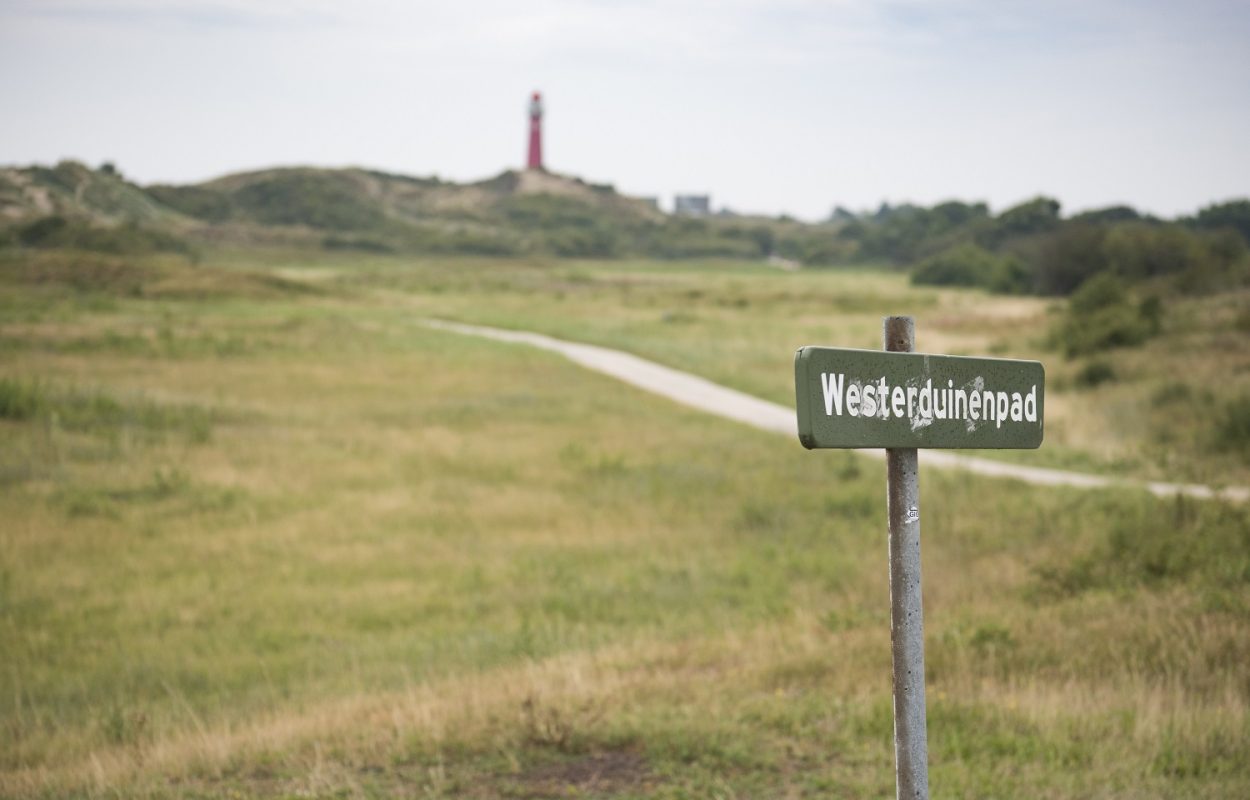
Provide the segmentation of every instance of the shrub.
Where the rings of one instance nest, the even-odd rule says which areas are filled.
[[[1246,307],[1238,312],[1234,320],[1234,329],[1243,333],[1250,333],[1250,307]]]
[[[1069,294],[1084,283],[1107,268],[1107,259],[1104,252],[1105,227],[1079,223],[1068,223],[1043,239],[1037,249],[1035,267],[1037,288],[1042,294],[1063,295]]]
[[[1250,244],[1250,199],[1239,199],[1209,206],[1201,210],[1191,222],[1195,227],[1209,229],[1231,229],[1237,231],[1246,242]]]
[[[1059,225],[1060,203],[1054,199],[1043,197],[1038,197],[1006,210],[996,218],[996,228],[1003,236],[1024,235],[1051,231]]]
[[[1151,402],[1154,407],[1160,407],[1190,401],[1193,396],[1193,391],[1188,384],[1173,381],[1163,385],[1152,395]]]
[[[66,248],[118,255],[127,255],[156,252],[171,252],[193,254],[189,244],[175,235],[141,227],[133,221],[110,227],[95,225],[85,220],[55,215],[50,215],[33,220],[16,229],[15,234],[18,242],[24,246],[43,249],[52,248]]]
[[[50,215],[37,219],[18,228],[16,232],[16,238],[23,245],[37,247],[53,244],[60,238],[64,236],[69,224],[67,218],[57,215]]]
[[[11,378],[0,378],[0,419],[21,420],[33,418],[42,411],[45,405],[45,398],[41,387],[36,383],[23,381]]]
[[[273,172],[235,191],[230,199],[234,208],[249,214],[262,223],[281,225],[305,225],[314,229],[340,231],[377,229],[386,221],[384,215],[365,195],[349,176],[292,170]]]
[[[211,222],[221,222],[230,218],[233,212],[233,207],[229,196],[223,192],[208,188],[196,186],[153,185],[146,188],[147,193],[164,205],[189,216]]]
[[[912,274],[912,283],[918,285],[940,285],[978,287],[1001,293],[1020,293],[1028,290],[1028,275],[1020,261],[1011,256],[998,256],[972,243],[964,243],[951,248],[924,261]]]
[[[1070,221],[1096,224],[1126,222],[1132,222],[1142,219],[1141,214],[1130,206],[1118,205],[1083,212],[1070,218]]]
[[[1081,315],[1088,315],[1104,309],[1127,303],[1127,291],[1122,281],[1110,275],[1102,274],[1085,281],[1080,288],[1071,298],[1069,307],[1072,312]]]
[[[1138,345],[1158,332],[1161,307],[1157,299],[1137,305],[1133,304],[1122,282],[1113,275],[1102,273],[1090,278],[1073,295],[1064,318],[1053,334],[1056,343],[1069,358],[1089,354],[1116,347]]]
[[[1039,588],[1045,593],[1059,596],[1079,594],[1094,589],[1127,589],[1184,582],[1214,592],[1241,591],[1250,577],[1250,517],[1244,508],[1190,500],[1177,495],[1168,514],[1168,505],[1142,497],[1108,502],[1102,518],[1095,521],[1101,533],[1094,545],[1083,552],[1066,551],[1051,563],[1038,567]]]
[[[1081,388],[1093,388],[1116,379],[1116,373],[1112,364],[1106,361],[1098,360],[1088,362],[1077,374],[1075,378],[1076,385]]]
[[[1244,461],[1250,462],[1250,395],[1243,395],[1225,404],[1216,418],[1214,444],[1217,449],[1236,454]]]
[[[1128,224],[1115,227],[1106,235],[1105,248],[1108,268],[1120,276],[1133,280],[1166,277],[1172,278],[1179,289],[1191,293],[1211,291],[1242,282],[1246,273],[1247,247],[1238,234],[1231,230],[1193,231],[1177,225]]]

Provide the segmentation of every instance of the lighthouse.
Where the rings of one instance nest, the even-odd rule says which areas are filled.
[[[543,111],[540,92],[534,91],[529,106],[529,139],[527,161],[526,168],[532,170],[543,170],[542,155],[542,132],[541,127]]]

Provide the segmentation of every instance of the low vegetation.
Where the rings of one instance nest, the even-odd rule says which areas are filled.
[[[1109,278],[1102,292],[1096,282],[1076,305],[1039,298],[991,296],[981,292],[908,285],[905,275],[871,270],[783,272],[729,261],[688,263],[389,260],[358,260],[352,269],[335,271],[335,282],[355,290],[383,287],[411,304],[416,314],[530,330],[624,349],[787,405],[793,402],[793,372],[789,358],[777,358],[803,344],[822,344],[880,349],[882,316],[905,310],[917,317],[918,347],[929,352],[1032,358],[1044,362],[1048,376],[1046,444],[1040,452],[984,451],[978,455],[1129,477],[1250,485],[1250,455],[1238,448],[1211,450],[1216,416],[1209,412],[1250,391],[1250,339],[1233,324],[1250,300],[1248,290],[1170,299],[1165,310],[1133,286]],[[1177,385],[1190,394],[1159,404],[1152,400],[1156,393]]]
[[[831,264],[846,248],[832,237],[832,226],[730,214],[698,218],[666,216],[643,200],[618,195],[612,187],[554,174],[507,171],[482,182],[462,184],[356,169],[283,168],[233,175],[201,184],[138,186],[127,181],[110,164],[94,170],[72,161],[55,166],[0,170],[0,221],[0,247],[63,247],[114,253],[213,248],[223,244],[320,246],[332,251],[465,255],[609,258],[646,256],[667,259],[717,257],[757,260],[775,256],[816,264]]]
[[[173,252],[191,256],[194,251],[187,241],[173,234],[142,227],[132,221],[114,226],[97,225],[85,220],[68,218],[56,214],[38,218],[11,231],[11,243],[26,247],[40,249],[66,249],[118,255],[136,255],[159,252]]]
[[[1107,274],[1157,294],[1203,294],[1246,286],[1250,279],[1250,200],[1233,200],[1208,206],[1192,217],[1166,222],[1121,205],[1063,218],[1059,202],[1040,196],[993,215],[984,203],[944,202],[931,207],[883,204],[876,212],[857,214],[838,208],[830,221],[807,225],[786,217],[739,216],[730,211],[702,217],[667,216],[640,199],[620,195],[610,186],[543,172],[508,172],[468,185],[361,169],[280,168],[231,175],[200,184],[139,186],[126,180],[110,163],[95,170],[68,160],[53,167],[8,168],[0,172],[0,247],[67,247],[106,253],[193,252],[223,244],[322,247],[331,251],[527,257],[781,260],[822,267],[871,263],[908,271],[917,285],[974,287],[1005,294],[1069,295],[1090,279]]]
[[[1061,322],[1052,333],[1054,345],[1069,357],[1087,355],[1114,348],[1139,345],[1160,332],[1162,307],[1156,294],[1134,303],[1123,281],[1109,273],[1101,273],[1086,281],[1072,296]]]
[[[1191,295],[1245,286],[1250,279],[1250,201],[1238,200],[1209,206],[1193,217],[1169,222],[1145,216],[1128,207],[1115,207],[1062,218],[1058,201],[1041,196],[992,216],[985,204],[943,203],[932,208],[883,206],[877,213],[860,218],[843,212],[849,221],[836,235],[854,245],[847,253],[850,259],[875,260],[911,269],[914,282],[927,285],[977,286],[994,292],[1068,295],[1092,278],[1108,274],[1130,283],[1147,282]]]
[[[1062,312],[1042,300],[908,286],[904,276],[875,273],[786,273],[728,262],[667,263],[408,259],[356,253],[209,253],[199,267],[171,255],[126,259],[26,251],[0,261],[0,653],[0,796],[193,797],[880,797],[893,791],[883,466],[850,453],[806,453],[795,442],[671,405],[538,351],[423,328],[421,316],[454,316],[613,344],[788,403],[791,351],[806,342],[878,347],[882,313],[914,311],[921,345],[944,351],[1031,355]],[[1242,797],[1250,790],[1250,510],[1225,503],[1153,499],[1143,493],[1055,490],[926,469],[922,476],[930,746],[935,797]],[[1113,377],[1077,384],[1087,359],[1050,362],[1048,444],[1028,459],[1082,459],[1096,467],[1152,451],[1162,430],[1203,444],[1168,443],[1173,470],[1196,476],[1216,464],[1241,481],[1235,449],[1207,459],[1212,436],[1234,443],[1245,427],[1244,347],[1203,347],[1227,335],[1244,296],[1179,299],[1156,336],[1116,355]],[[1114,425],[1115,418],[1159,416],[1168,427]],[[1115,468],[1150,475],[1150,464]]]

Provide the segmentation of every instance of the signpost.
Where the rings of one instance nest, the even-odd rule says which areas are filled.
[[[841,348],[801,347],[795,357],[796,403],[799,439],[806,448],[887,448],[887,498],[891,600],[891,627],[897,798],[919,800],[929,798],[921,583],[918,448],[1038,448],[1043,438],[1044,370],[1040,362],[919,354],[914,351],[914,322],[911,317],[897,316],[884,318],[884,352]]]

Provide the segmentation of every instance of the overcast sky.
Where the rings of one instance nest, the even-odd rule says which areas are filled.
[[[718,207],[822,219],[837,203],[855,209],[903,201],[984,200],[997,210],[1042,192],[1062,200],[1066,212],[1124,202],[1167,217],[1250,192],[1250,2],[927,0],[806,0],[424,2],[289,0],[0,1],[0,164],[111,161],[137,182],[186,182],[272,165],[352,165],[460,180],[480,179],[524,163],[527,95],[538,88],[546,97],[546,166],[645,196],[706,191]]]

